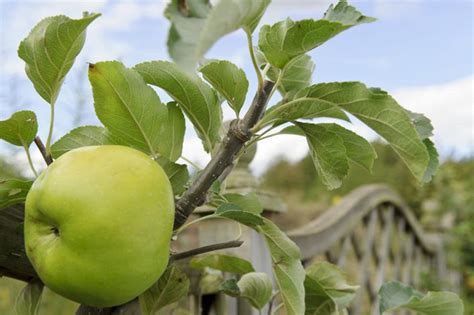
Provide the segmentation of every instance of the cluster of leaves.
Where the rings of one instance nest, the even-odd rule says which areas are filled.
[[[276,82],[272,93],[278,90],[282,96],[281,100],[267,111],[253,128],[250,145],[269,136],[292,134],[306,137],[315,168],[329,189],[338,188],[348,171],[350,160],[370,170],[377,154],[365,139],[337,124],[301,122],[322,116],[350,122],[349,114],[365,123],[389,143],[419,181],[424,182],[430,179],[437,167],[437,154],[430,139],[432,127],[423,115],[406,111],[390,95],[378,88],[369,88],[358,82],[345,82],[310,84],[314,66],[308,53],[338,34],[354,26],[374,21],[343,1],[329,7],[322,19],[294,21],[289,19],[260,28],[258,47],[253,47],[252,36],[270,0],[223,0],[213,7],[206,0],[172,1],[168,6],[165,13],[171,24],[168,40],[169,53],[175,62],[161,61],[144,62],[129,68],[117,60],[89,64],[89,80],[92,87],[95,112],[103,126],[82,126],[72,130],[51,145],[56,101],[65,77],[83,46],[87,27],[100,15],[86,13],[82,18],[74,20],[64,16],[46,18],[40,22],[20,45],[19,55],[26,63],[26,72],[38,94],[51,106],[51,121],[44,155],[57,159],[66,152],[82,146],[114,144],[129,146],[146,153],[164,168],[172,184],[174,193],[178,197],[184,192],[189,179],[187,167],[176,162],[181,157],[185,131],[185,119],[189,120],[202,142],[204,150],[212,155],[221,143],[222,112],[221,105],[225,100],[238,117],[245,103],[248,86],[246,74],[234,64],[220,60],[201,60],[211,46],[223,36],[240,29],[247,35],[250,55],[259,83],[257,93],[262,92],[264,77]],[[229,219],[250,227],[262,235],[270,251],[277,288],[277,294],[288,314],[330,314],[347,306],[348,298],[356,288],[346,284],[339,272],[329,265],[316,265],[305,271],[301,263],[299,248],[271,221],[261,216],[261,208],[252,196],[229,196],[224,194],[212,216]],[[139,298],[143,313],[151,313],[163,306],[164,301],[174,301],[185,293],[189,284],[182,272],[172,265],[158,282]],[[222,284],[222,292],[248,299],[253,306],[260,309],[269,301],[272,295],[269,276],[254,271],[247,266],[239,280],[229,280]],[[0,122],[0,138],[28,150],[37,133],[36,115],[29,111],[14,113],[10,119]],[[2,205],[22,202],[29,184],[9,181],[2,184]],[[201,258],[194,265],[224,270],[220,261],[232,258],[215,257]],[[160,88],[174,101],[164,105],[151,85]],[[233,258],[232,269],[246,264]],[[323,277],[327,273],[333,274],[330,278]],[[202,65],[195,71],[198,61]]]
[[[284,305],[293,307],[285,310],[291,314],[334,314],[346,309],[359,286],[349,285],[344,274],[335,266],[325,262],[315,262],[304,271],[303,275],[306,309],[299,308],[296,303],[291,303],[291,299],[298,296],[296,294],[287,296],[280,296],[280,300],[276,298],[281,291],[281,287],[274,292],[272,281],[266,273],[257,272],[249,261],[236,256],[221,254],[209,254],[193,258],[190,262],[191,268],[200,270],[205,274],[200,281],[200,292],[208,294],[221,292],[232,297],[239,297],[246,300],[250,305],[260,311],[266,306],[273,306],[275,311]],[[140,297],[140,304],[144,314],[152,314],[178,301],[187,294],[190,282],[186,275],[173,265],[150,291]],[[224,280],[223,273],[230,275],[230,279]],[[210,282],[206,275],[210,275]],[[170,280],[173,276],[176,279]],[[170,281],[174,285],[169,285]],[[151,294],[152,290],[156,294]]]

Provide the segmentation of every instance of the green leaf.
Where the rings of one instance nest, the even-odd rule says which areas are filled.
[[[384,312],[402,309],[414,311],[426,315],[444,315],[448,314],[453,315],[460,315],[464,314],[464,308],[462,300],[454,293],[450,292],[429,292],[425,295],[399,282],[390,282],[383,284],[379,291],[380,305],[380,313],[383,314]]]
[[[138,64],[133,68],[140,73],[147,83],[160,87],[168,93],[179,105],[183,111],[193,124],[198,135],[202,140],[206,151],[210,153],[220,139],[219,132],[222,122],[222,114],[219,102],[215,91],[196,75],[187,73],[182,70],[175,64],[163,61],[154,61]]]
[[[353,132],[337,124],[331,123],[326,123],[324,124],[318,124],[318,126],[325,128],[325,129],[334,133],[342,139],[344,143],[347,158],[353,162],[361,166],[367,170],[371,172],[374,161],[377,157],[376,152],[372,146],[367,140]]]
[[[270,2],[270,0],[221,0],[210,12],[202,29],[197,52],[198,59],[199,58],[204,55],[207,50],[219,39],[225,35],[235,31],[241,28],[248,33],[252,33],[258,24],[266,9]]]
[[[238,285],[237,284],[237,280],[235,279],[228,279],[221,283],[219,290],[230,296],[234,297],[238,297],[240,294],[240,289]]]
[[[224,280],[223,274],[220,271],[211,269],[206,269],[201,277],[199,281],[199,293],[202,294],[214,294],[219,292],[222,284],[223,284]]]
[[[346,111],[352,114],[371,128],[386,140],[398,154],[418,180],[422,179],[426,171],[429,160],[428,153],[406,111],[389,95],[384,91],[374,88],[369,89],[364,84],[357,82],[345,82],[337,83],[326,83],[314,85],[298,93],[297,97],[311,97],[320,99],[337,105]]]
[[[252,272],[244,275],[240,279],[237,284],[240,290],[240,296],[244,298],[254,307],[258,309],[262,309],[269,301],[272,295],[272,283],[269,277],[266,273],[258,272]]]
[[[272,282],[266,273],[256,272],[251,272],[242,276],[240,280],[230,279],[223,282],[220,286],[220,291],[222,291],[226,294],[235,297],[240,297],[244,298],[254,307],[260,310],[268,303],[272,295]]]
[[[139,302],[141,310],[144,315],[152,315],[167,305],[171,304],[178,301],[187,295],[189,288],[190,282],[186,274],[173,264],[167,268],[165,272],[155,284],[139,296]]]
[[[17,297],[15,303],[15,314],[20,315],[34,315],[38,314],[43,290],[44,287],[42,283],[36,282],[30,282],[23,288]]]
[[[101,15],[99,14],[89,14],[85,13],[83,18],[74,20],[62,15],[60,16],[49,17],[41,21],[34,27],[30,33],[20,44],[18,51],[19,57],[25,61],[26,65],[25,69],[36,90],[44,100],[53,105],[56,99],[66,75],[71,68],[74,62],[76,57],[80,52],[84,44],[86,35],[86,29],[89,24]]]
[[[433,136],[433,127],[430,120],[422,114],[413,112],[406,110],[407,113],[415,127],[418,134],[422,141],[425,146],[429,156],[429,161],[425,173],[421,182],[424,183],[428,183],[432,178],[435,174],[438,168],[439,164],[438,153],[435,147],[433,142],[428,138]]]
[[[254,228],[259,225],[263,224],[263,218],[259,215],[252,212],[246,211],[237,205],[232,204],[228,203],[224,203],[217,208],[214,214],[217,216],[222,217],[228,218],[243,224]]]
[[[284,122],[300,119],[310,119],[318,117],[330,117],[348,121],[349,119],[345,113],[333,103],[313,97],[302,97],[273,107],[269,109],[255,127],[255,130],[259,130],[264,127],[273,124],[280,124]]]
[[[249,84],[244,71],[229,61],[213,61],[200,68],[200,72],[202,72],[205,79],[220,93],[224,96],[228,103],[238,116],[241,109],[244,103]]]
[[[430,120],[425,116],[423,114],[412,112],[408,110],[406,110],[418,133],[421,139],[423,140],[432,136],[433,136],[433,127]]]
[[[65,153],[74,149],[87,146],[115,144],[106,128],[101,127],[97,126],[82,126],[74,129],[62,137],[51,146],[51,151],[52,155],[55,159]]]
[[[304,282],[305,276],[305,272],[301,262],[300,251],[297,245],[269,219],[263,218],[264,223],[255,229],[264,236],[271,255],[274,274],[280,291],[281,298],[284,304],[288,315],[297,315],[304,314],[305,304]]]
[[[312,79],[312,75],[316,66],[309,55],[303,54],[303,55],[296,57],[286,64],[282,71],[280,82],[278,90],[284,95],[291,91],[295,91],[300,90],[307,87],[311,85]],[[267,73],[268,77],[273,81],[276,82],[278,78],[279,72],[278,68],[271,67]]]
[[[334,304],[336,309],[340,310],[347,307],[355,296],[355,294],[359,286],[348,284],[346,276],[337,266],[326,262],[316,262],[306,269],[306,277],[305,281],[307,308],[307,315],[309,310],[317,308],[319,304],[310,297],[312,295],[316,295],[325,300],[331,300]],[[313,312],[309,312],[309,314],[316,314]],[[316,281],[317,286],[313,285]]]
[[[203,269],[207,267],[218,270],[238,274],[244,274],[255,271],[250,262],[246,260],[239,257],[229,255],[219,254],[210,254],[208,255],[203,255],[192,258],[190,262],[190,267],[197,269]]]
[[[427,149],[429,156],[429,162],[422,181],[424,183],[428,183],[433,177],[436,173],[438,169],[439,164],[438,153],[435,147],[433,142],[429,139],[424,139],[423,142]]]
[[[245,211],[260,215],[262,213],[263,209],[258,197],[255,193],[252,192],[244,195],[232,193],[224,194],[224,198],[230,203],[238,206]]]
[[[275,67],[282,68],[293,58],[303,54],[321,45],[331,38],[345,30],[353,26],[374,21],[374,19],[363,15],[345,1],[340,1],[335,7],[331,5],[321,20],[316,20],[308,19],[295,22],[289,19],[277,23],[271,26],[266,25],[261,28],[259,38],[259,46],[261,50],[265,55],[267,60]]]
[[[343,178],[347,175],[349,167],[345,143],[343,139],[334,131],[318,124],[310,124],[296,123],[299,128],[303,131],[306,137],[310,151],[311,156],[316,169],[321,178],[323,183],[330,189],[334,189],[340,187]]]
[[[160,164],[161,168],[162,167],[171,183],[173,192],[175,196],[180,194],[185,191],[185,187],[189,179],[189,173],[186,165],[178,164],[171,161],[163,157],[158,157],[154,159]]]
[[[171,24],[167,42],[169,54],[174,61],[184,69],[194,69],[197,60],[199,59],[196,55],[197,46],[199,42],[199,35],[205,22],[205,19],[212,8],[208,0],[190,0],[186,1],[187,6],[180,8],[178,0],[172,0],[165,10],[165,17],[170,20]]]
[[[171,102],[167,104],[167,116],[166,120],[161,124],[162,128],[161,135],[160,144],[158,148],[158,152],[163,156],[174,162],[179,159],[182,153],[182,149],[184,140],[185,130],[185,120],[182,112],[175,102]]]
[[[249,33],[253,32],[270,1],[271,0],[223,0],[218,3],[211,9],[208,1],[200,0],[188,1],[188,8],[179,9],[178,1],[174,0],[167,8],[165,14],[172,24],[168,39],[168,45],[170,54],[174,61],[178,63],[184,69],[193,69],[196,64],[207,51],[222,37],[241,28]]]
[[[25,201],[27,194],[33,182],[31,181],[25,181],[14,179],[4,180],[0,181],[0,209],[6,208],[11,205],[22,203]]]
[[[12,115],[9,119],[0,121],[0,139],[2,139],[13,145],[20,146],[27,148],[33,141],[37,133],[38,128],[37,119],[35,113],[31,111],[18,111]]]
[[[315,280],[307,276],[306,277],[304,282],[305,292],[305,315],[330,315],[337,314],[337,305],[326,292],[322,286]]]
[[[163,124],[167,117],[167,107],[161,103],[159,97],[153,89],[147,85],[141,76],[132,69],[128,69],[119,61],[94,63],[89,66],[89,79],[92,85],[95,110],[99,119],[107,128],[115,139],[116,137],[120,142],[154,156],[159,152],[160,140],[163,138],[161,134]]]

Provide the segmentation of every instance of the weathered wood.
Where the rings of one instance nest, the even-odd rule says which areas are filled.
[[[327,250],[325,253],[325,256],[327,260],[331,263],[335,264],[337,260],[336,257],[336,256],[331,250]]]
[[[394,272],[393,279],[396,280],[401,280],[401,271],[402,267],[401,265],[403,256],[401,250],[398,255],[395,255],[394,268]],[[405,232],[405,222],[402,218],[398,218],[397,227],[397,232],[396,236],[398,249],[401,249],[401,243],[403,239]]]
[[[431,242],[431,239],[427,238],[414,216],[398,195],[385,185],[367,185],[354,190],[348,195],[337,205],[329,209],[313,221],[301,227],[288,232],[290,237],[301,248],[303,259],[307,259],[322,253],[329,249],[348,233],[353,230],[368,213],[371,210],[382,204],[391,204],[394,206],[398,216],[403,217],[421,245],[426,252],[433,254],[438,250],[436,244]]]
[[[419,286],[420,280],[420,270],[422,262],[423,252],[422,254],[422,250],[418,245],[415,249],[415,260],[413,268],[413,275],[412,273],[413,284],[416,288]]]
[[[244,241],[243,245],[237,249],[227,249],[220,252],[236,255],[250,261],[254,267],[256,271],[264,272],[270,275],[272,274],[272,264],[271,257],[264,240],[263,237],[252,229],[241,225],[235,222],[218,218],[203,221],[199,227],[199,240],[201,246],[238,238]],[[246,314],[251,315],[259,315],[258,311],[251,307],[248,302],[242,299],[237,300],[221,293],[215,292],[218,296],[220,303],[212,306],[212,310],[218,315]],[[266,308],[262,311],[265,313]]]
[[[411,280],[410,274],[413,256],[414,242],[414,238],[413,234],[409,233],[406,241],[404,245],[404,263],[402,277],[402,282],[408,284],[410,284],[410,280]]]
[[[344,268],[346,261],[347,255],[351,245],[350,235],[346,236],[345,236],[342,242],[341,250],[338,257],[337,264],[340,268]]]
[[[371,250],[375,238],[375,234],[378,214],[375,208],[369,213],[369,220],[367,224],[367,230],[364,247],[362,255],[362,259],[359,261],[360,271],[360,275],[358,279],[358,283],[362,288],[366,287],[369,289],[366,291],[371,291],[368,287],[369,277],[370,275],[369,262],[371,258]],[[362,304],[364,291],[359,289],[355,297],[353,305],[353,310],[352,314],[357,315],[361,314],[362,310],[363,302]],[[373,294],[373,292],[368,292],[370,298]]]
[[[363,250],[360,248],[359,241],[356,237],[357,236],[353,233],[350,237],[352,248],[353,246],[355,256],[357,260],[357,261],[361,261],[363,254]]]
[[[383,223],[383,233],[381,238],[380,251],[380,258],[376,273],[374,285],[376,291],[378,291],[383,283],[385,278],[385,269],[387,262],[387,257],[388,257],[391,232],[393,223],[394,209],[391,205],[385,210],[381,210],[385,212],[380,215],[384,218]],[[374,315],[379,314],[379,302],[377,298],[372,307],[372,314]]]

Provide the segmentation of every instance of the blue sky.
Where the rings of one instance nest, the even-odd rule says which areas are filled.
[[[367,0],[363,1],[348,1],[367,15],[378,17],[377,22],[356,27],[339,35],[311,53],[316,65],[314,82],[322,82],[356,80],[388,90],[404,106],[412,110],[426,113],[432,119],[435,126],[435,141],[444,157],[449,155],[464,156],[473,153],[473,4],[470,0]],[[104,13],[89,29],[86,44],[67,79],[57,104],[58,122],[54,135],[56,139],[72,128],[72,117],[77,110],[77,89],[84,91],[85,105],[83,118],[81,124],[99,124],[94,117],[89,85],[86,78],[80,76],[86,67],[86,62],[119,59],[129,66],[146,60],[167,59],[166,42],[168,23],[161,14],[167,1],[68,1],[64,0],[42,1],[37,0],[21,1],[0,0],[0,36],[2,64],[0,68],[0,120],[8,118],[12,112],[21,108],[33,110],[38,114],[40,125],[40,135],[45,139],[48,120],[48,105],[37,95],[24,73],[22,61],[16,56],[16,50],[20,41],[41,18],[62,13],[72,17],[79,17],[84,10]],[[288,16],[295,20],[305,18],[320,18],[331,1],[325,0],[274,0],[261,24],[273,23]],[[255,80],[246,48],[245,38],[240,31],[226,36],[207,53],[208,58],[229,59],[243,68],[252,84]],[[282,155],[291,160],[297,160],[307,153],[304,140],[284,137],[262,142],[253,169],[260,173],[268,163],[268,156]],[[189,126],[185,146],[185,155],[201,164],[205,162],[207,158],[201,149],[199,141]],[[366,128],[358,124],[353,128],[371,140],[374,135]],[[2,144],[0,152],[7,155],[10,151]],[[225,109],[225,116],[231,119],[231,110]],[[247,99],[251,99],[253,91],[249,91]],[[160,93],[164,101],[168,99],[164,94]],[[293,150],[287,150],[289,144]]]

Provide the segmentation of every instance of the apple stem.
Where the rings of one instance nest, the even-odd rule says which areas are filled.
[[[36,136],[34,140],[34,141],[36,145],[43,157],[43,158],[48,166],[49,165],[53,162],[51,155],[47,153],[45,146],[39,136]]]

